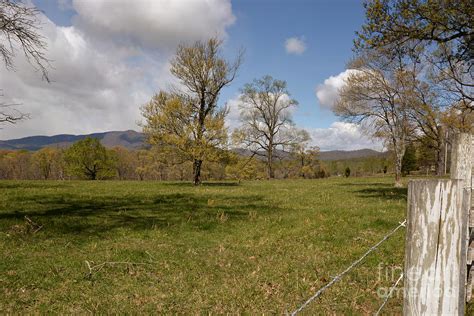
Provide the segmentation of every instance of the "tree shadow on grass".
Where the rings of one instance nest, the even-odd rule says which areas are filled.
[[[356,191],[361,197],[374,198],[381,198],[389,200],[402,200],[407,201],[407,188],[397,188],[392,185],[388,187],[378,187],[362,189]]]
[[[370,183],[342,183],[338,185],[348,187],[362,187],[362,189],[352,191],[361,197],[372,198],[381,198],[389,200],[407,200],[407,188],[396,188],[393,183],[372,182]]]
[[[20,197],[22,207],[14,208],[7,211],[0,211],[0,225],[3,220],[23,221],[24,217],[28,217],[44,226],[42,233],[49,235],[72,234],[86,236],[104,235],[106,232],[117,229],[143,230],[154,229],[172,229],[184,226],[189,230],[212,230],[227,222],[248,219],[251,213],[261,214],[278,212],[278,207],[266,203],[262,196],[257,195],[247,196],[222,196],[187,193],[174,193],[170,194],[154,194],[121,196],[109,195],[91,197],[72,194],[32,194],[25,197]],[[12,205],[16,205],[13,201],[8,203]]]
[[[0,190],[3,189],[44,189],[45,187],[45,182],[42,180],[36,181],[8,180],[6,181],[0,181]],[[51,183],[48,183],[46,187],[50,189],[53,188],[60,188],[71,187],[71,184],[64,181],[55,181]]]
[[[218,186],[225,186],[223,187],[232,186],[237,186],[241,185],[237,182],[205,182],[201,185],[205,186],[209,186],[213,187]]]
[[[201,186],[208,187],[222,187],[237,186],[241,185],[237,182],[203,182],[201,185],[197,186],[197,187]],[[163,182],[162,185],[166,186],[183,187],[196,187],[192,182]]]
[[[367,186],[375,186],[390,187],[394,187],[394,184],[392,183],[377,182],[363,183],[357,182],[359,183],[343,183],[337,184],[344,187],[349,186],[347,187],[351,187],[358,186],[356,187]]]

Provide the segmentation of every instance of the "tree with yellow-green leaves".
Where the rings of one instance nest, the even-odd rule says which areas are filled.
[[[317,174],[321,171],[321,163],[318,158],[320,150],[317,146],[313,146],[307,149],[306,146],[297,146],[292,154],[296,159],[299,165],[299,176],[303,178],[314,178],[318,176]]]
[[[450,134],[461,133],[474,133],[474,111],[462,111],[455,105],[443,113],[442,118],[442,123],[447,127]]]
[[[65,151],[64,156],[67,171],[70,175],[75,176],[81,179],[96,180],[111,178],[115,175],[115,156],[102,145],[98,139],[87,137],[86,138],[75,143]]]
[[[33,153],[31,158],[33,163],[34,168],[36,169],[40,178],[45,180],[53,178],[63,178],[63,162],[62,151],[54,148],[45,147]]]
[[[227,142],[227,131],[224,124],[225,109],[214,110],[212,114],[208,114],[202,123],[196,115],[193,100],[188,99],[185,95],[165,92],[162,91],[152,99],[149,103],[142,107],[142,114],[147,122],[142,128],[147,137],[147,141],[151,144],[157,146],[163,158],[168,156],[175,164],[181,164],[187,161],[193,162],[193,179],[195,184],[201,183],[201,170],[202,162],[207,160],[212,161],[218,160],[225,153],[219,148]]]
[[[205,42],[198,41],[191,45],[180,45],[177,50],[175,58],[171,61],[171,73],[181,82],[181,88],[176,88],[171,91],[160,91],[148,104],[144,105],[141,109],[145,122],[141,125],[149,143],[157,146],[166,153],[172,153],[177,156],[183,161],[191,161],[193,165],[193,181],[195,185],[201,184],[201,169],[204,161],[218,160],[224,153],[223,149],[227,140],[227,131],[224,124],[226,109],[218,107],[218,98],[222,89],[233,81],[241,62],[241,53],[234,62],[230,63],[222,57],[221,47],[222,42],[214,37]]]

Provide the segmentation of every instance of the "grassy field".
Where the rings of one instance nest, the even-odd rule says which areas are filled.
[[[109,313],[165,312],[174,313],[283,313],[292,311],[336,274],[341,271],[405,218],[406,190],[392,188],[392,178],[332,178],[323,180],[295,180],[234,183],[209,183],[199,187],[184,183],[137,182],[76,182],[0,181],[0,312]],[[386,242],[361,265],[310,305],[305,311],[309,313],[342,313],[369,314],[374,312],[382,301],[377,292],[392,285],[392,269],[396,280],[403,262],[404,234],[403,229]],[[401,297],[390,300],[385,312],[401,314]],[[26,223],[25,215],[43,228],[39,230]]]

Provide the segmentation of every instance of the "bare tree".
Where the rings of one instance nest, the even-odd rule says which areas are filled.
[[[15,51],[20,50],[25,56],[35,69],[39,70],[45,80],[49,81],[47,66],[49,62],[45,55],[47,45],[44,37],[39,33],[40,27],[40,23],[39,16],[40,12],[37,8],[27,6],[20,2],[8,0],[0,0],[0,56],[8,69],[14,69],[14,64],[13,60],[16,54]]]
[[[446,96],[453,99],[452,103],[457,103],[462,100],[463,110],[474,110],[474,97],[473,93],[474,85],[472,68],[474,55],[473,45],[474,29],[473,31],[474,2],[470,0],[433,1],[429,0],[367,0],[364,5],[366,10],[366,20],[355,41],[355,49],[360,50],[395,46],[410,49],[416,49],[419,55],[429,62],[433,66],[437,81],[445,88]]]
[[[14,124],[19,121],[25,119],[29,118],[29,115],[21,112],[17,110],[14,108],[15,104],[4,104],[0,102],[0,124],[3,123],[9,123]],[[4,95],[2,94],[1,93],[1,89],[0,91],[0,97]]]
[[[336,114],[349,121],[366,125],[372,132],[373,136],[385,139],[389,148],[393,150],[395,157],[395,186],[401,186],[401,173],[402,161],[408,141],[413,134],[414,128],[409,116],[410,102],[409,92],[412,87],[412,77],[407,74],[407,70],[402,62],[395,64],[385,58],[383,53],[374,51],[358,58],[350,65],[354,70],[346,80],[346,84],[340,91],[340,97],[334,108]]]
[[[2,59],[7,69],[14,70],[14,59],[17,50],[21,51],[33,67],[37,70],[41,72],[43,79],[49,82],[47,67],[50,64],[45,56],[47,45],[43,36],[39,33],[40,25],[39,15],[40,11],[36,8],[27,6],[20,2],[9,0],[0,0],[0,59]],[[16,105],[0,103],[0,123],[13,123],[28,118],[29,116],[13,108]]]
[[[29,114],[26,114],[19,111],[13,108],[14,105],[8,104],[4,104],[0,103],[0,123],[9,123],[14,124],[19,121],[29,118]]]
[[[469,60],[460,59],[457,55],[449,53],[452,49],[450,43],[439,44],[438,50],[434,53],[428,52],[423,55],[425,58],[432,66],[431,72],[434,79],[442,89],[445,95],[444,97],[449,102],[465,112],[467,110],[472,112],[474,109],[474,76],[473,65],[474,67],[473,57]],[[437,58],[438,55],[445,55],[443,59]],[[473,54],[474,47],[471,47],[471,54]],[[471,39],[471,46],[474,46],[473,42]]]
[[[416,132],[412,134],[415,140],[426,148],[434,149],[435,154],[436,166],[436,174],[440,176],[444,175],[445,170],[446,128],[442,121],[443,115],[443,108],[439,93],[432,83],[416,78],[417,74],[411,71],[412,79],[412,87],[410,96],[406,96],[410,99],[410,107],[407,109],[410,120],[413,122]]]
[[[286,82],[274,79],[270,76],[264,76],[263,78],[253,81],[253,83],[246,84],[242,90],[240,109],[240,118],[242,122],[242,126],[234,132],[234,138],[238,144],[242,144],[255,155],[265,156],[266,160],[268,175],[269,180],[274,178],[274,159],[279,157],[278,150],[282,151],[286,151],[299,144],[308,141],[309,137],[307,131],[296,129],[292,119],[291,110],[297,105],[297,101],[291,98],[286,86]]]

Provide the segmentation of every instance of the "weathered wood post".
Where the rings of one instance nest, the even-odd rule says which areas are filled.
[[[463,199],[462,188],[463,184],[461,180],[415,180],[409,182],[408,191],[408,206],[406,240],[405,269],[404,315],[464,315],[464,295],[465,285],[464,278],[464,267],[459,263],[464,262],[462,245],[465,238],[465,232],[462,222],[466,222],[465,213],[462,209]]]
[[[465,302],[469,301],[472,291],[472,275],[471,271],[474,249],[471,236],[470,219],[474,224],[474,212],[471,212],[472,204],[471,198],[473,163],[474,158],[473,137],[469,134],[457,134],[453,140],[451,158],[451,180],[424,180],[410,181],[408,189],[408,204],[405,267],[404,315],[463,315],[465,310]]]
[[[474,139],[471,134],[462,133],[455,135],[452,146],[451,161],[451,179],[462,180],[465,191],[465,198],[470,200],[472,195],[472,178],[474,153],[473,146]],[[470,207],[466,207],[464,210],[466,213],[467,223],[465,229],[465,241],[463,244],[463,251],[466,259],[465,268],[465,284],[466,288],[465,293],[466,302],[470,301],[472,293],[473,275],[474,271],[472,265],[474,254],[474,244],[472,240],[472,236],[474,225],[474,212],[471,211],[472,207],[472,201]]]

